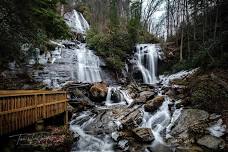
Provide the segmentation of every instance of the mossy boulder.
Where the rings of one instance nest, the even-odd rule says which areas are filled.
[[[228,109],[228,93],[224,87],[217,83],[208,75],[204,75],[204,76],[199,77],[192,82],[189,87],[191,93],[190,100],[192,103],[193,107],[203,109],[212,112],[223,112],[220,110],[224,109]]]

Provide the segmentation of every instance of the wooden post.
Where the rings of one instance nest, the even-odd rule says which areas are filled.
[[[35,121],[38,121],[37,112],[38,114],[37,105],[37,95],[34,95],[35,105]]]
[[[46,107],[45,102],[46,104],[45,98],[45,94],[43,94],[42,99],[43,109],[42,107],[43,111],[43,118],[46,118]]]
[[[64,122],[66,129],[68,125],[68,113],[67,104],[67,100],[65,100],[64,104],[65,102],[65,115]],[[65,97],[66,99],[67,95],[65,92]]]

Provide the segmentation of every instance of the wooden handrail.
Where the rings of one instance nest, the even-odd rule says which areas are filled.
[[[0,90],[0,135],[7,134],[24,127],[32,124],[41,119],[43,119],[48,118],[53,116],[67,111],[67,101],[66,92],[62,91],[54,91],[34,90]]]

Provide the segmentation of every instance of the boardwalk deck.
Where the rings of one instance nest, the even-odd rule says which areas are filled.
[[[66,92],[62,91],[46,91],[28,90],[10,91],[6,90],[8,91],[0,91],[0,135],[8,134],[32,124],[39,120],[51,117],[53,116],[67,111],[67,101]]]

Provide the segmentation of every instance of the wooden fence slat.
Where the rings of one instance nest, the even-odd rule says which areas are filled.
[[[48,118],[66,111],[67,109],[66,110],[67,103],[66,92],[62,91],[37,91],[33,90],[29,91],[1,91],[0,89],[0,135],[2,135],[7,134],[24,127],[30,125],[34,123],[38,120]]]

